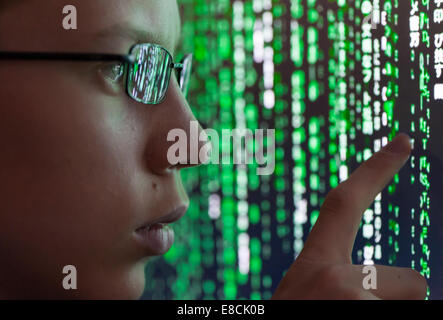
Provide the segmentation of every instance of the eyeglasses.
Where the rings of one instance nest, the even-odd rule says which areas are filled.
[[[0,60],[4,59],[11,60],[53,60],[86,61],[118,61],[124,64],[124,68],[121,72],[126,73],[125,80],[126,91],[129,96],[136,101],[144,104],[155,105],[164,101],[170,81],[172,70],[176,70],[180,87],[185,97],[187,96],[192,68],[193,54],[186,55],[180,63],[175,63],[172,56],[168,50],[159,45],[147,43],[142,44],[137,44],[132,47],[127,55],[110,54],[78,53],[57,53],[35,52],[0,52]]]

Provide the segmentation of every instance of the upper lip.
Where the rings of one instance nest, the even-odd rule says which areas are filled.
[[[181,205],[167,214],[155,220],[145,223],[136,229],[137,230],[135,231],[140,230],[155,224],[167,224],[172,223],[178,220],[184,216],[188,208],[186,205]]]

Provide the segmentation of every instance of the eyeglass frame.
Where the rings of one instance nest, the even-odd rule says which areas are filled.
[[[180,63],[175,63],[172,55],[167,49],[157,44],[151,43],[140,43],[132,46],[129,51],[129,54],[117,54],[95,53],[51,52],[30,52],[8,51],[0,51],[0,60],[32,60],[55,61],[72,61],[85,62],[90,61],[117,62],[125,63],[125,67],[124,72],[126,73],[125,80],[125,90],[127,95],[134,101],[147,105],[157,105],[162,103],[165,100],[167,89],[161,100],[155,103],[146,103],[138,100],[131,96],[129,92],[129,84],[128,77],[129,79],[128,65],[134,65],[136,58],[131,53],[136,47],[149,44],[162,49],[168,54],[171,61],[169,69],[182,71],[184,67],[184,60],[194,57],[192,53],[184,55]],[[170,80],[172,74],[172,70],[167,79],[167,88],[169,88]],[[187,94],[180,88],[185,95]],[[192,59],[191,61],[191,69],[192,67]],[[180,83],[182,79],[178,79]],[[180,77],[182,76],[180,72]]]

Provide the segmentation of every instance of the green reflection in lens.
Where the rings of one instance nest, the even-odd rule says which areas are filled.
[[[128,92],[131,97],[140,102],[147,104],[155,104],[159,103],[164,99],[169,83],[171,69],[170,67],[172,59],[168,51],[160,46],[152,44],[143,44],[135,46],[132,50],[132,54],[136,57],[134,65],[130,67],[128,79]]]

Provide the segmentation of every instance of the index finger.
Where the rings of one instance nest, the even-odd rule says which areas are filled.
[[[301,255],[307,256],[311,259],[331,259],[338,262],[350,262],[353,246],[363,213],[368,208],[375,198],[408,160],[411,150],[410,138],[405,134],[400,134],[390,143],[365,162],[346,180],[328,194],[321,208],[319,217],[308,238]]]

